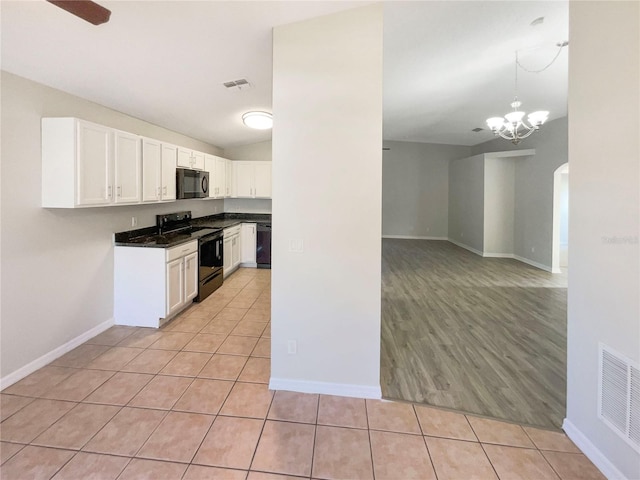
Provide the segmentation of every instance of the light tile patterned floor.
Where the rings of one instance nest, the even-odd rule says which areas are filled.
[[[231,276],[220,290],[159,330],[115,326],[5,390],[1,395],[1,476],[3,480],[53,479],[176,479],[283,480],[287,478],[404,480],[409,479],[599,479],[604,478],[564,434],[519,426],[418,405],[267,390],[270,368],[270,271],[242,269]]]

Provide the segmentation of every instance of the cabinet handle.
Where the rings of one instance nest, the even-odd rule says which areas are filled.
[[[117,189],[117,196],[120,197],[121,197],[121,186],[118,186]]]
[[[112,196],[112,187],[110,184],[108,187],[108,198],[111,198]]]
[[[157,193],[156,197],[159,198],[161,195],[161,187],[158,187],[157,189]]]
[[[165,194],[166,196],[167,192],[167,186],[164,186],[163,189],[163,194]]]

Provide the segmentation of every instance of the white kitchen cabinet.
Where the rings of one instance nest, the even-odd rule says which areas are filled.
[[[225,278],[232,270],[232,238],[229,236],[225,236],[223,243],[223,272]]]
[[[228,228],[223,231],[224,236],[223,251],[223,264],[224,278],[237,269],[241,262],[241,226],[238,225],[233,227]]]
[[[241,236],[236,234],[232,239],[232,270],[239,266],[240,262],[241,255],[240,248],[241,248],[240,244],[240,240]]]
[[[141,158],[140,137],[123,131],[114,130],[114,149],[115,197],[114,201],[117,203],[139,203],[141,200]]]
[[[169,315],[176,313],[184,305],[185,297],[185,284],[184,263],[183,259],[180,258],[171,262],[167,263],[166,270],[166,288],[167,292],[166,296],[167,300],[166,311]]]
[[[256,234],[256,230],[257,224],[253,223],[243,223],[241,226],[241,257],[240,261],[243,266],[256,267],[256,243],[257,239]]]
[[[201,170],[205,170],[205,154],[201,152],[196,151],[182,147],[178,147],[177,158],[177,167]]]
[[[233,184],[234,182],[233,196],[239,198],[271,198],[271,162],[253,161],[235,161],[233,164]]]
[[[148,138],[142,138],[142,202],[160,202],[162,193],[162,146],[161,142]]]
[[[232,196],[233,184],[233,161],[225,159],[225,197],[227,198]]]
[[[196,240],[167,249],[160,248],[116,246],[114,250],[114,315],[116,324],[157,328],[191,304],[198,292],[198,244]]]
[[[254,167],[251,162],[234,162],[233,164],[234,186],[235,184],[234,192],[234,196],[240,198],[253,198],[254,172]]]
[[[142,202],[155,202],[176,200],[175,187],[176,155],[177,151],[177,147],[169,144],[164,144],[160,141],[148,138],[142,138]]]
[[[43,119],[43,188],[47,188],[50,197],[56,196],[52,191],[57,190],[56,186],[67,186],[69,180],[73,182],[73,174],[74,158],[77,169],[77,200],[73,201],[73,187],[69,188],[67,192],[59,190],[60,197],[65,196],[69,203],[83,206],[102,205],[111,203],[113,191],[111,176],[112,154],[112,134],[109,128],[87,122],[70,119]],[[67,163],[72,171],[67,168],[61,169],[60,176],[56,175],[50,170],[61,163]],[[43,194],[43,206],[63,206],[58,204],[47,205]],[[77,138],[77,149],[75,153],[74,144]],[[57,134],[60,138],[52,139]],[[70,193],[68,198],[64,193]]]
[[[225,198],[226,194],[226,159],[212,155],[205,155],[205,170],[209,172],[210,187],[209,190],[209,198]]]
[[[162,164],[161,199],[163,201],[169,201],[176,200],[176,174],[177,152],[177,147],[170,144],[163,143],[161,153]]]
[[[141,202],[141,142],[139,136],[113,129],[74,118],[42,118],[42,206],[53,208],[69,208],[137,203]]]
[[[216,191],[216,198],[224,198],[227,196],[226,181],[226,166],[227,160],[223,158],[219,157],[214,157],[215,161],[215,177],[216,181],[215,185],[217,190]]]

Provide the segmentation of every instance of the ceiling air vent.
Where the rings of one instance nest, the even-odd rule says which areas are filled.
[[[237,89],[239,90],[251,88],[251,84],[249,82],[246,78],[243,78],[235,80],[222,83],[228,89]]]
[[[477,128],[472,129],[472,131],[477,133],[478,132],[483,131],[484,129],[480,127],[475,127]]]
[[[627,358],[615,352],[607,346],[600,343],[598,417],[602,420],[638,452],[640,452],[640,368]]]

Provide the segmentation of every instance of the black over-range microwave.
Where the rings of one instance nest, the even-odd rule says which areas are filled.
[[[182,168],[176,168],[176,195],[177,199],[206,198],[209,194],[209,172]]]

